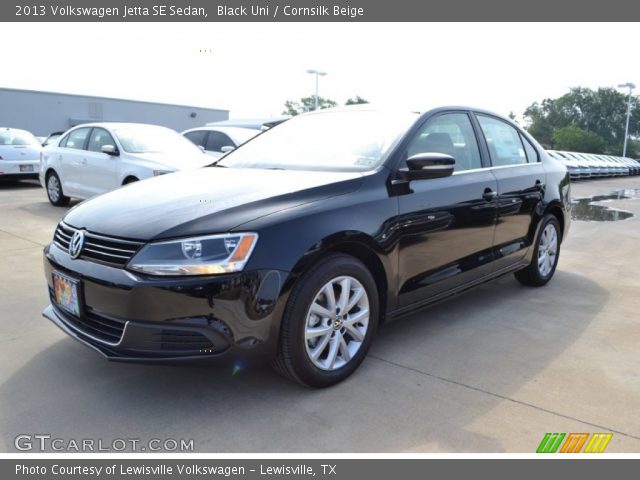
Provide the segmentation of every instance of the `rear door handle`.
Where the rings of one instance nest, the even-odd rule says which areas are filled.
[[[490,188],[486,188],[482,196],[485,201],[490,202],[494,200],[495,200],[498,195],[498,193],[494,191]]]
[[[83,158],[81,162],[83,164],[81,165],[86,165],[87,163],[87,162],[86,158]]]

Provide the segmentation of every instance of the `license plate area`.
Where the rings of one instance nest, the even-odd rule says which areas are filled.
[[[58,272],[52,272],[53,295],[53,299],[56,305],[68,313],[80,319],[82,313],[81,290],[81,286],[80,281],[69,277]]]
[[[34,166],[30,164],[25,164],[27,165],[19,165],[19,169],[21,173],[30,173],[34,172]]]

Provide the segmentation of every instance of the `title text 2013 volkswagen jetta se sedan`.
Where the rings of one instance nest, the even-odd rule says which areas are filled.
[[[437,108],[422,114],[358,108],[304,114],[262,134],[221,159],[216,166],[154,178],[95,198],[72,209],[58,226],[52,243],[45,248],[45,268],[51,302],[43,314],[72,336],[112,360],[150,362],[227,359],[243,364],[256,359],[270,360],[280,372],[304,384],[321,388],[347,378],[362,363],[380,323],[510,272],[525,285],[542,286],[554,275],[562,240],[569,226],[569,179],[565,167],[547,155],[534,139],[512,122],[483,110],[455,107]]]

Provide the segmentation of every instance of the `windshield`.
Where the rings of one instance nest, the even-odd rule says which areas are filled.
[[[128,126],[126,127],[118,127],[113,130],[124,150],[129,153],[177,153],[192,154],[203,153],[200,149],[191,142],[176,132],[168,128],[151,126]]]
[[[239,128],[228,133],[238,144],[242,144],[246,142],[262,132],[260,130],[250,129],[243,129]],[[226,131],[220,130],[222,133],[226,133]]]
[[[359,110],[349,110],[321,112],[297,117],[265,132],[226,156],[218,164],[222,166],[240,168],[291,169],[301,170],[348,171],[362,171],[371,170],[379,166],[385,155],[393,144],[409,127],[418,118],[418,114]]]
[[[0,131],[0,145],[11,145],[15,146],[36,145],[40,145],[38,141],[30,132],[22,130],[14,129],[4,129]]]

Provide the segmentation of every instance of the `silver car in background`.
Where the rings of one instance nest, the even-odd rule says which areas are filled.
[[[208,154],[214,158],[219,158],[226,153],[231,151],[261,133],[262,131],[250,128],[234,127],[219,127],[206,126],[190,129],[182,132],[182,135],[201,148]]]
[[[0,178],[13,178],[17,179],[38,178],[40,159],[40,155],[42,148],[35,136],[26,130],[3,127],[0,130]]]

